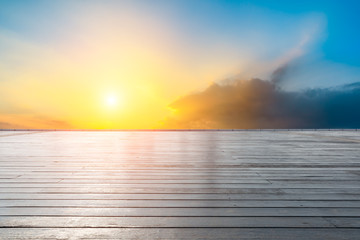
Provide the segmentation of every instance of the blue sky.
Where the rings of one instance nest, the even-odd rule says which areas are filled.
[[[356,66],[360,66],[360,44],[360,34],[358,27],[360,20],[360,1],[337,1],[332,0],[324,1],[264,1],[260,0],[246,1],[222,0],[210,1],[206,0],[194,1],[161,1],[157,0],[151,1],[117,1],[50,1],[0,0],[0,27],[39,41],[46,40],[48,33],[54,38],[58,37],[55,33],[65,31],[67,17],[66,13],[71,11],[82,10],[93,3],[101,5],[116,6],[120,8],[124,5],[140,8],[145,7],[156,13],[173,15],[169,18],[176,18],[176,21],[181,21],[185,24],[192,26],[192,31],[197,31],[201,29],[210,35],[225,34],[236,35],[240,30],[235,28],[237,24],[248,21],[248,28],[258,24],[254,18],[259,17],[259,21],[265,20],[269,23],[279,24],[278,31],[282,28],[287,31],[292,27],[291,23],[277,19],[277,15],[295,19],[311,14],[317,14],[322,16],[326,22],[325,39],[321,47],[321,51],[326,59]]]

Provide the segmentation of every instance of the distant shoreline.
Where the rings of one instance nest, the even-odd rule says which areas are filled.
[[[291,129],[0,129],[0,131],[55,131],[73,131],[96,132],[145,132],[143,131],[150,132],[172,132],[177,131],[181,132],[194,131],[194,132],[201,131],[209,132],[218,131],[360,131],[360,129],[356,128],[345,128],[335,129],[322,128],[316,129],[312,128],[304,129],[293,129],[289,128]]]

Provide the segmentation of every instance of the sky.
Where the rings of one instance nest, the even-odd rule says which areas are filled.
[[[360,115],[356,112],[360,102],[360,35],[358,28],[360,21],[360,3],[356,1],[289,1],[171,0],[125,0],[121,1],[101,0],[0,0],[0,129],[109,129],[208,128],[360,128]]]

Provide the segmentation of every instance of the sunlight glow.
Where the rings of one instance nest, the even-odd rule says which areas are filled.
[[[117,95],[113,94],[108,94],[105,99],[105,105],[108,107],[112,108],[117,107],[119,103],[119,99]]]
[[[0,129],[147,129],[168,128],[171,120],[176,128],[184,127],[182,122],[192,122],[218,102],[232,106],[226,99],[243,99],[239,97],[230,98],[224,95],[224,99],[210,94],[201,99],[191,93],[207,89],[213,82],[238,76],[242,79],[262,78],[268,79],[273,71],[294,58],[318,47],[318,41],[325,41],[327,17],[320,12],[307,12],[297,15],[281,14],[261,6],[249,6],[241,1],[233,1],[234,5],[226,3],[223,8],[221,1],[180,1],[145,1],[141,0],[123,1],[0,1]],[[290,81],[286,87],[306,86],[311,81],[299,81],[303,77],[308,80],[306,72],[297,76],[295,82]],[[357,69],[353,75],[342,76],[346,66],[341,66],[335,79],[357,79]],[[233,110],[225,111],[219,108],[220,119],[233,119]],[[208,128],[210,123],[201,121],[198,128]],[[324,80],[328,85],[328,77],[328,71],[324,72]],[[319,65],[321,69],[326,69],[327,62]],[[277,28],[285,22],[284,29]],[[267,46],[270,41],[275,45]],[[300,66],[308,67],[305,62]]]

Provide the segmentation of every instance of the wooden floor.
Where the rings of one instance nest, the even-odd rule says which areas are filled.
[[[287,239],[360,239],[360,131],[222,131],[106,132],[38,132],[0,131],[0,239]]]

